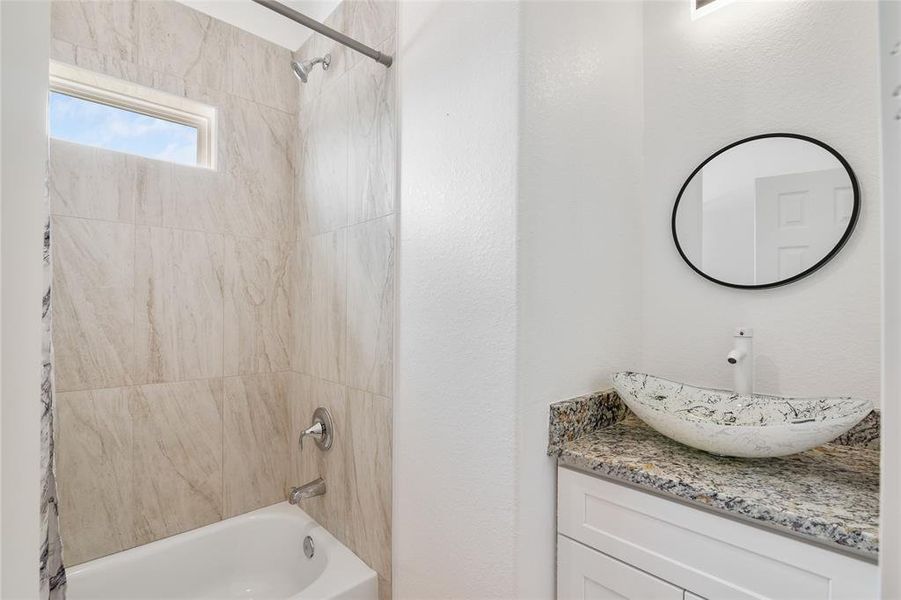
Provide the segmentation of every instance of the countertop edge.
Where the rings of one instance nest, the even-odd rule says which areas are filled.
[[[622,466],[611,466],[602,461],[589,459],[579,453],[568,450],[564,444],[555,448],[553,454],[549,447],[548,453],[557,457],[557,464],[589,474],[629,485],[643,491],[677,501],[696,508],[712,511],[716,514],[734,518],[778,534],[782,534],[826,548],[872,562],[878,562],[879,539],[860,530],[851,530],[825,520],[802,516],[784,511],[776,513],[769,510],[757,511],[759,505],[751,505],[742,498],[724,497],[717,491],[698,489],[682,482],[655,476],[646,472]],[[672,491],[675,486],[680,486],[680,492]]]

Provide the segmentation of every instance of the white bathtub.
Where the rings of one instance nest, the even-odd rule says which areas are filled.
[[[305,599],[378,600],[377,575],[348,549],[297,507],[282,503],[89,562],[69,569],[67,599],[74,600],[187,599]],[[308,535],[312,537],[315,549],[313,559],[307,559],[303,550],[303,539]]]

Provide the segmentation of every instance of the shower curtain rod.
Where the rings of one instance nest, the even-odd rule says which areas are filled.
[[[390,67],[393,62],[393,58],[359,42],[297,11],[274,0],[253,0],[254,2],[319,33],[354,50],[371,58],[386,67]]]

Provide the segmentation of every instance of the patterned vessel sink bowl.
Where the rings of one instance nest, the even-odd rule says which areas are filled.
[[[845,397],[807,398],[791,398],[756,394],[744,395],[722,390],[695,387],[640,373],[620,372],[613,375],[613,384],[620,397],[636,416],[661,434],[686,445],[718,455],[751,458],[784,456],[805,451],[831,441],[845,433],[862,420],[872,409],[871,402]]]

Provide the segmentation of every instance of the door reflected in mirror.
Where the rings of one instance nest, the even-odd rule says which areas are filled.
[[[860,208],[859,187],[850,165],[832,148],[814,139],[792,134],[766,134],[737,142],[717,152],[698,167],[684,184],[674,206],[672,226],[675,243],[682,257],[697,272],[715,283],[738,288],[767,288],[790,283],[814,272],[828,262],[844,246],[856,223]]]

